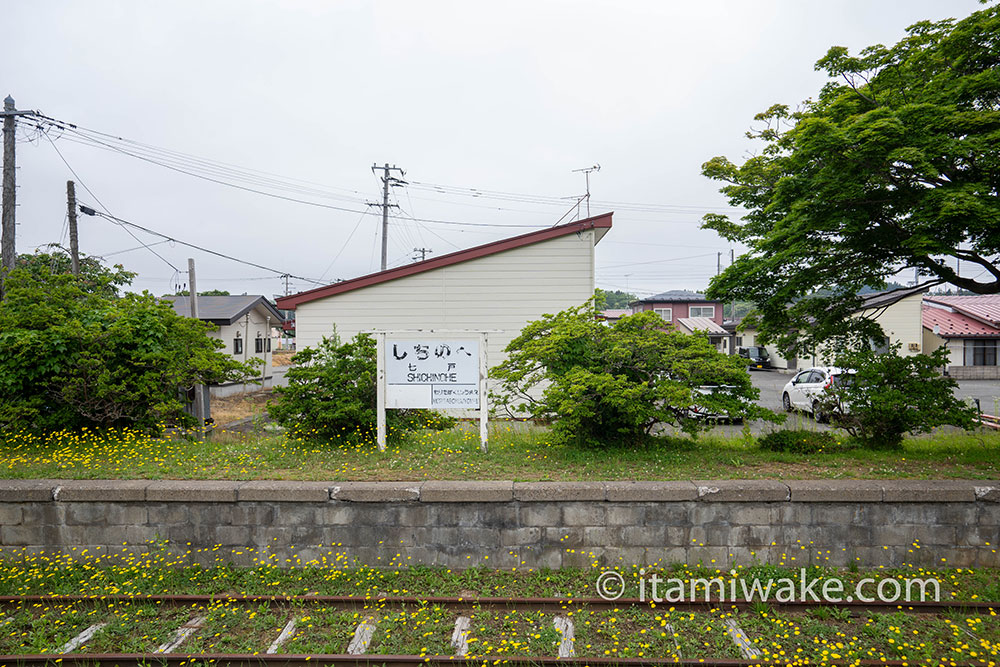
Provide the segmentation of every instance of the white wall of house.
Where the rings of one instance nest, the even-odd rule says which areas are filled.
[[[949,357],[948,366],[964,365],[964,342],[962,339],[944,338],[935,334],[930,329],[923,328],[923,349],[926,354],[931,354],[941,346],[945,346],[948,351]]]
[[[880,325],[892,344],[901,343],[899,353],[903,356],[913,356],[921,353],[923,349],[924,331],[922,324],[922,311],[923,293],[916,293],[903,298],[884,309],[874,309],[861,311],[860,316],[871,317]]]
[[[491,367],[505,359],[504,349],[528,322],[582,303],[593,296],[595,230],[586,230],[579,234],[571,234],[475,259],[300,304],[296,307],[296,342],[298,350],[317,345],[323,336],[331,335],[335,327],[342,340],[373,330],[441,329],[460,330],[500,330],[489,335],[488,360]]]
[[[267,313],[255,308],[230,325],[218,325],[218,330],[208,333],[211,337],[221,340],[225,346],[222,351],[238,361],[245,362],[255,359],[260,359],[264,366],[258,366],[260,377],[264,380],[264,384],[244,383],[236,383],[219,387],[212,387],[212,395],[217,396],[256,390],[270,385],[266,382],[272,377],[271,352],[267,351],[266,341],[270,338],[270,330],[267,320]],[[234,352],[234,340],[238,335],[243,342],[242,351],[238,354]],[[264,352],[257,353],[255,339],[259,336],[265,341],[263,345]],[[274,343],[272,339],[272,351]]]

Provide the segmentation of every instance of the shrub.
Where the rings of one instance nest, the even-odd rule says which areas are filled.
[[[551,421],[554,436],[559,442],[587,446],[603,446],[641,443],[658,423],[677,426],[691,434],[710,425],[706,421],[691,416],[690,407],[697,405],[710,413],[722,415],[729,419],[779,419],[777,415],[753,403],[758,395],[745,368],[744,360],[718,352],[704,335],[690,335],[664,330],[664,321],[652,312],[637,313],[608,326],[595,319],[591,302],[532,322],[507,346],[508,360],[492,369],[491,376],[500,382],[493,396],[494,405],[511,415]],[[708,383],[728,386],[726,391],[703,394],[694,389]]]
[[[93,262],[85,264],[80,277],[52,272],[49,265],[35,258],[6,277],[6,296],[0,304],[0,345],[5,352],[0,356],[0,428],[48,431],[85,427],[118,428],[130,427],[155,432],[167,423],[189,425],[195,422],[185,411],[179,390],[198,384],[255,377],[259,372],[218,351],[223,344],[205,334],[214,326],[175,314],[172,307],[148,293],[117,296],[117,286],[128,283],[131,277],[127,272],[106,270]]]
[[[948,364],[948,352],[943,346],[930,355],[902,356],[898,354],[901,345],[897,344],[886,353],[876,353],[865,344],[841,351],[836,357],[836,366],[856,370],[849,382],[839,383],[831,389],[821,405],[829,415],[832,423],[850,433],[860,445],[870,449],[900,449],[905,434],[925,432],[937,426],[951,425],[969,429],[975,425],[976,414],[973,408],[953,395],[957,382],[939,371]],[[834,405],[845,405],[845,411],[833,410]]]
[[[275,387],[277,402],[267,407],[271,417],[288,428],[293,436],[311,440],[330,441],[336,438],[351,439],[373,437],[377,420],[376,343],[368,334],[358,334],[348,343],[342,343],[335,332],[332,337],[324,337],[316,348],[305,348],[293,357],[294,366],[287,373],[288,387]],[[441,430],[453,427],[457,420],[433,411],[418,409],[392,409],[386,411],[387,438],[397,439],[408,431],[430,428]]]
[[[766,434],[758,439],[757,444],[763,451],[803,454],[817,453],[835,447],[837,442],[834,436],[829,432],[802,430],[778,430]]]

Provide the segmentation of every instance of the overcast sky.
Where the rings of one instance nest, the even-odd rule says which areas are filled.
[[[98,217],[80,217],[80,249],[139,273],[133,288],[165,295],[186,280],[187,257],[197,260],[199,288],[274,296],[286,289],[278,273],[292,273],[291,291],[378,271],[380,218],[381,185],[370,166],[387,162],[405,169],[408,187],[394,188],[388,255],[390,267],[410,262],[416,248],[429,248],[432,256],[549,226],[563,218],[586,188],[582,167],[602,166],[591,178],[591,214],[614,211],[614,227],[597,248],[597,286],[646,294],[672,289],[703,289],[716,270],[718,251],[728,265],[731,245],[698,225],[703,213],[727,210],[717,184],[700,176],[700,164],[718,154],[740,162],[754,147],[744,136],[754,114],[777,102],[793,105],[816,94],[826,78],[812,67],[829,47],[896,43],[916,20],[964,17],[982,7],[973,0],[642,2],[290,2],[155,2],[39,1],[6,4],[1,94],[14,96],[18,109],[33,109],[81,128],[77,133],[22,125],[18,150],[17,251],[67,242],[65,184],[75,170],[78,201],[163,234],[267,267],[262,270],[167,242],[121,253],[163,239]],[[297,203],[193,177],[149,160],[235,185],[321,205]]]

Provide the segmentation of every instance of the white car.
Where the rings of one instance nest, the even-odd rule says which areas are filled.
[[[826,415],[820,410],[820,402],[825,391],[854,373],[854,371],[832,367],[812,367],[797,373],[784,387],[782,393],[782,406],[788,412],[798,409],[812,413],[817,422],[824,422],[828,420]]]

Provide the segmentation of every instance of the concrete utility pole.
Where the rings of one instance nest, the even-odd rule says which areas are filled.
[[[188,265],[189,281],[188,279],[190,310],[190,316],[195,319],[199,319],[197,287],[196,282],[195,262],[193,258],[188,258]],[[201,383],[194,386],[194,409],[195,416],[198,421],[200,431],[204,433],[205,422],[204,399],[204,387]]]
[[[432,249],[424,248],[414,248],[414,253],[420,253],[420,261],[424,261],[427,254],[432,252]],[[415,254],[412,258],[414,261],[418,261]]]
[[[383,215],[381,247],[381,270],[384,271],[387,267],[387,243],[388,221],[388,211],[390,207],[398,208],[398,205],[389,205],[389,186],[401,186],[407,183],[401,179],[406,175],[404,171],[394,165],[392,167],[386,162],[382,168],[373,163],[372,170],[373,174],[378,170],[384,171],[381,179],[383,183],[383,201],[381,205],[368,203],[371,206],[381,206]],[[395,178],[390,175],[390,171],[398,171],[401,178]]]
[[[67,194],[68,216],[71,262],[72,273],[76,276],[80,276],[79,256],[78,235],[76,209],[75,186],[74,182],[71,180],[67,182]]]
[[[16,255],[15,242],[15,204],[16,190],[15,167],[16,117],[15,104],[13,98],[8,95],[4,101],[3,142],[2,208],[2,241],[0,241],[0,299],[4,293],[4,285],[6,274],[14,269]]]

